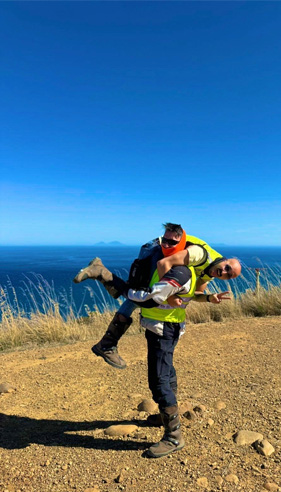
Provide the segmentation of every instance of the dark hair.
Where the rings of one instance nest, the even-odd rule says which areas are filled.
[[[167,222],[168,223],[164,223],[163,226],[165,228],[165,232],[172,232],[179,236],[182,236],[183,232],[183,229],[180,224],[176,224]]]

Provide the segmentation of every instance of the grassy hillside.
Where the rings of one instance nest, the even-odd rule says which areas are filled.
[[[59,300],[53,288],[42,277],[38,276],[35,280],[25,285],[25,297],[29,308],[28,313],[21,307],[15,289],[10,284],[8,288],[0,288],[0,312],[1,316],[0,331],[0,350],[10,349],[14,347],[55,342],[71,342],[100,336],[105,330],[112,317],[112,313],[115,309],[112,300],[104,289],[100,288],[99,298],[103,301],[95,305],[95,295],[92,291],[94,310],[90,310],[89,306],[84,306],[89,316],[82,318],[78,316],[81,309],[76,309],[65,295]],[[248,317],[277,316],[281,315],[281,289],[278,274],[274,271],[269,271],[264,283],[265,287],[252,290],[253,283],[243,292],[236,291],[230,301],[226,301],[219,305],[191,302],[186,312],[187,321],[193,323],[202,323],[212,321],[220,321]],[[137,310],[134,315],[135,322],[127,334],[133,334],[140,331]],[[217,285],[210,285],[210,292],[218,291]],[[231,288],[224,285],[223,289]],[[87,286],[87,290],[92,290]]]

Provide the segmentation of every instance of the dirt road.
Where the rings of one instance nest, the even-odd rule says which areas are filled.
[[[191,402],[192,406],[204,405],[192,421],[182,415],[182,423],[186,444],[184,449],[168,457],[155,460],[142,457],[146,448],[162,436],[161,428],[148,428],[146,421],[147,414],[138,411],[137,406],[144,398],[150,398],[147,382],[146,365],[146,343],[143,335],[125,336],[120,345],[120,352],[129,364],[123,372],[113,369],[91,353],[91,341],[62,346],[49,346],[0,354],[0,383],[8,382],[16,390],[0,395],[0,490],[37,492],[42,491],[94,491],[191,492],[199,490],[255,492],[269,490],[281,490],[281,407],[280,398],[281,376],[281,318],[273,318],[245,319],[237,321],[191,325],[177,347],[175,357],[179,383],[179,403]],[[268,457],[261,455],[250,445],[238,446],[233,440],[233,434],[241,429],[260,432],[276,450]],[[108,437],[104,431],[109,425],[126,423],[138,426],[130,436]]]

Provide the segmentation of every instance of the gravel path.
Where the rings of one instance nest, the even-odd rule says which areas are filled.
[[[165,491],[188,492],[209,490],[255,492],[269,490],[281,490],[281,405],[280,401],[281,333],[281,318],[270,317],[259,319],[246,319],[224,323],[208,323],[190,326],[176,348],[175,359],[179,382],[179,403],[200,407],[181,418],[186,445],[182,451],[158,460],[147,459],[143,456],[146,448],[161,437],[162,429],[146,427],[147,414],[137,409],[139,403],[150,396],[147,385],[146,362],[146,343],[143,335],[125,336],[120,345],[120,352],[129,364],[126,370],[114,370],[90,352],[91,342],[60,346],[49,346],[0,354],[0,383],[8,383],[1,388],[9,392],[0,394],[0,491],[55,491],[108,492],[122,490],[126,491],[159,492]],[[258,431],[274,448],[274,453],[264,457],[251,445],[238,446],[232,436],[239,430]],[[130,435],[113,437],[105,434],[105,429],[112,425],[125,425],[134,424]]]

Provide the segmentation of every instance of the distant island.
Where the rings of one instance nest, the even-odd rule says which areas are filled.
[[[97,243],[94,243],[94,246],[106,246],[104,247],[113,246],[125,246],[124,244],[118,241],[114,241],[108,242],[101,241]]]

